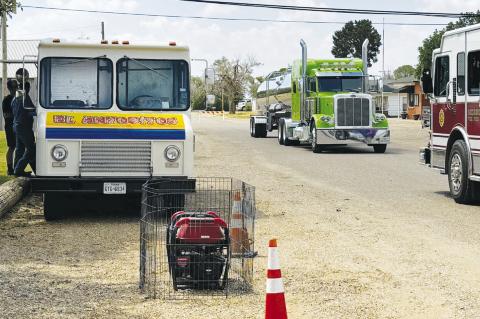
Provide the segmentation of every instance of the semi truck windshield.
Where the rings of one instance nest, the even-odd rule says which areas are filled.
[[[318,82],[319,92],[361,92],[362,88],[362,77],[318,77]]]
[[[182,60],[138,60],[126,57],[117,62],[117,85],[118,97],[117,102],[119,107],[125,110],[186,110],[189,106],[189,81],[188,64]]]
[[[49,57],[42,59],[40,66],[41,79],[40,84],[40,103],[43,107],[50,108],[93,108],[106,109],[112,107],[113,65],[110,59],[102,58],[81,58],[59,57]]]

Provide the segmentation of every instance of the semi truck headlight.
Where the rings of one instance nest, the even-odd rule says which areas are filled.
[[[51,153],[51,155],[54,160],[58,161],[62,161],[66,159],[68,154],[68,152],[65,146],[61,145],[56,145],[52,148]]]
[[[164,153],[165,159],[171,162],[177,161],[180,156],[180,150],[177,146],[171,145],[169,146],[167,146]]]
[[[375,116],[375,120],[376,122],[380,122],[386,119],[386,116],[384,114],[380,113],[376,113]]]

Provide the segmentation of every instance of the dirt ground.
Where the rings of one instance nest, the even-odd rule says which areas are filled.
[[[420,129],[420,122],[392,120],[392,143],[385,154],[375,154],[362,148],[351,148],[319,154],[302,147],[288,148],[279,146],[275,138],[253,139],[248,136],[248,120],[227,119],[197,114],[193,116],[196,135],[196,170],[198,176],[230,176],[240,178],[256,186],[258,215],[256,227],[256,248],[260,252],[254,263],[255,271],[254,292],[222,299],[199,299],[191,301],[168,301],[148,299],[138,291],[139,243],[139,222],[135,213],[124,215],[74,216],[61,221],[48,223],[43,220],[41,201],[36,195],[28,197],[0,222],[0,317],[14,318],[262,318],[264,314],[266,250],[268,239],[278,238],[289,318],[480,318],[480,207],[456,205],[448,196],[446,178],[417,164],[418,148],[425,143],[427,132]]]

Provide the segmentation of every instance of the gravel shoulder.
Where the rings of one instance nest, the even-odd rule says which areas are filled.
[[[420,122],[392,120],[392,143],[385,154],[375,154],[364,148],[349,148],[316,155],[304,147],[288,148],[279,146],[273,135],[266,139],[253,139],[248,136],[248,121],[194,114],[194,125],[197,136],[196,170],[198,176],[233,176],[256,186],[259,217],[256,230],[256,246],[260,254],[255,260],[254,292],[241,297],[187,301],[147,300],[138,291],[138,249],[139,225],[135,214],[115,216],[78,216],[54,223],[47,223],[43,220],[40,197],[29,196],[10,214],[0,221],[0,310],[3,316],[10,318],[207,318],[259,318],[263,316],[266,255],[266,244],[269,238],[279,238],[280,256],[286,289],[287,307],[291,318],[480,318],[480,269],[478,265],[480,250],[480,207],[456,205],[447,195],[448,188],[445,177],[417,164],[417,149],[425,144],[427,132],[420,129]]]

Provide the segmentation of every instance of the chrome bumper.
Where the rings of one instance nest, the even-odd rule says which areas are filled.
[[[356,143],[361,143],[370,145],[373,144],[386,144],[390,143],[390,129],[382,129],[368,128],[366,129],[317,129],[316,140],[317,138],[317,144],[328,145],[336,145]]]

